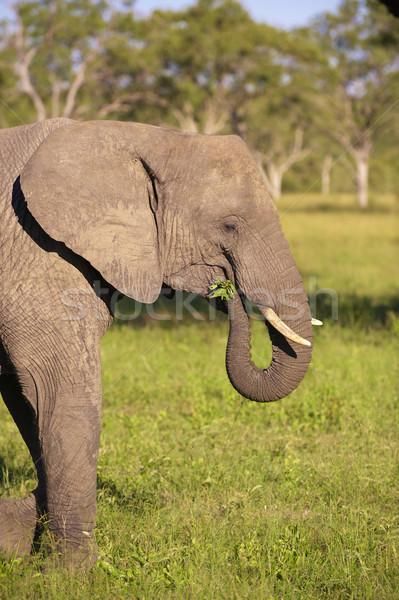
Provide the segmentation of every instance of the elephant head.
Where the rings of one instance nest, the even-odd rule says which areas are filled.
[[[312,329],[309,308],[302,282],[282,231],[278,215],[245,142],[235,136],[211,136],[179,133],[166,129],[132,123],[99,121],[83,123],[72,123],[53,132],[39,147],[21,173],[21,185],[30,211],[48,234],[91,263],[113,287],[142,302],[152,302],[158,297],[163,282],[174,288],[194,292],[208,298],[210,285],[218,278],[229,278],[239,291],[227,304],[230,318],[230,330],[226,355],[227,372],[234,387],[247,398],[261,402],[277,400],[296,388],[306,372],[311,357]],[[256,304],[265,318],[273,346],[273,359],[268,369],[259,369],[251,362],[249,323],[243,304],[244,296]]]

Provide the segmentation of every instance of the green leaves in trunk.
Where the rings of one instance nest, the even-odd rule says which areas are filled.
[[[221,299],[226,301],[234,297],[236,291],[235,287],[230,280],[223,281],[217,278],[215,283],[211,284],[209,289],[213,292],[210,293],[210,298],[220,297]]]

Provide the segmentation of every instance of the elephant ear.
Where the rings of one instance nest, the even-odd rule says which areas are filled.
[[[158,297],[162,283],[162,272],[156,222],[154,212],[155,189],[146,164],[141,161],[135,149],[134,138],[127,136],[122,123],[87,122],[70,125],[59,129],[53,133],[41,144],[25,166],[21,174],[21,185],[29,210],[45,231],[54,239],[63,242],[73,251],[88,260],[110,284],[125,294],[142,302],[151,303]]]

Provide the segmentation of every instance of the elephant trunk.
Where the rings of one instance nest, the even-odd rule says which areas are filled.
[[[240,394],[253,401],[260,402],[269,402],[278,400],[292,392],[299,384],[306,373],[311,357],[311,343],[307,346],[289,340],[266,320],[273,348],[273,354],[271,363],[267,369],[260,369],[252,362],[251,355],[249,321],[240,297],[237,292],[234,297],[228,301],[230,328],[226,352],[226,367],[229,378],[233,386]],[[290,328],[311,342],[313,336],[310,313],[305,292],[301,283],[297,283],[296,290],[298,303],[295,310],[296,320],[290,319]],[[267,317],[267,313],[260,305],[260,309]],[[276,305],[276,313],[280,312]]]

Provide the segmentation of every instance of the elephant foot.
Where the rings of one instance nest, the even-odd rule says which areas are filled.
[[[11,498],[0,499],[0,553],[4,553],[7,558],[13,555],[17,557],[22,557],[27,555],[31,552],[32,544],[34,539],[37,521],[37,509],[35,496],[32,492],[28,497],[21,499],[9,499]]]
[[[47,558],[43,570],[46,572],[59,569],[88,571],[96,562],[99,558],[99,554],[97,545],[93,539],[89,539],[87,543],[78,546],[66,540],[57,540],[54,544],[52,552]]]

